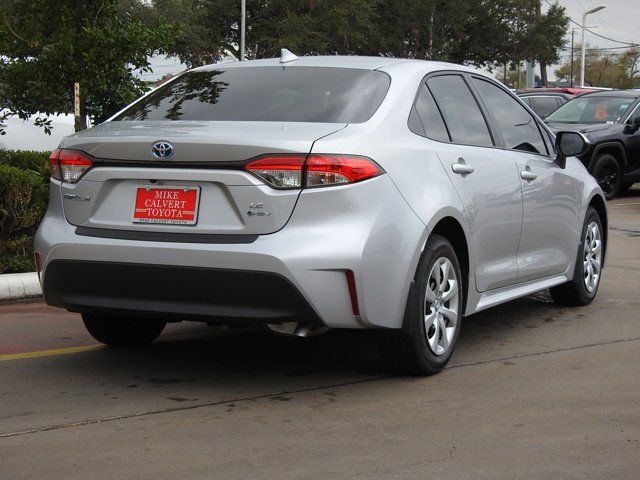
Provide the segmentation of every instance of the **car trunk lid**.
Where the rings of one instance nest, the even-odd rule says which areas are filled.
[[[63,148],[85,152],[92,157],[94,165],[76,184],[62,183],[63,204],[67,220],[77,227],[148,232],[217,234],[266,234],[275,232],[285,225],[295,206],[300,190],[276,190],[242,168],[243,161],[260,155],[278,153],[310,153],[314,141],[343,128],[345,124],[253,122],[128,121],[110,122],[66,138],[62,144]],[[175,151],[171,158],[156,158],[151,149],[157,142],[170,143]],[[158,210],[140,213],[147,206]],[[183,208],[181,212],[173,210],[176,205]]]

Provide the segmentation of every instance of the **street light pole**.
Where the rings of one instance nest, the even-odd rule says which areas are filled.
[[[605,8],[605,6],[599,6],[583,13],[582,20],[581,58],[581,69],[580,84],[581,88],[584,88],[585,64],[585,53],[586,55],[585,42],[586,17],[591,14],[599,11]]]
[[[240,49],[240,61],[245,61],[245,38],[246,16],[246,0],[241,0],[241,16]]]

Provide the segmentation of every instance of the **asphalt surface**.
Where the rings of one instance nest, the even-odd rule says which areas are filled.
[[[573,309],[554,306],[546,291],[467,318],[454,357],[445,372],[430,378],[393,377],[379,359],[373,338],[365,332],[334,332],[312,339],[290,339],[256,331],[226,331],[197,324],[172,324],[155,344],[142,351],[115,350],[96,345],[85,331],[78,316],[33,301],[0,305],[0,479],[64,478],[69,479],[447,479],[640,479],[640,213],[640,189],[609,204],[611,226],[608,262],[596,301],[588,307]]]

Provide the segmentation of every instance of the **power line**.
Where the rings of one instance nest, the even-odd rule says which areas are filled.
[[[631,43],[615,39],[602,35],[591,30],[585,27],[585,30],[594,35],[603,39],[617,43],[629,46],[638,46],[638,43]],[[581,28],[584,26],[574,20],[569,16],[569,21]],[[547,5],[552,6],[554,5],[548,0],[544,0]]]

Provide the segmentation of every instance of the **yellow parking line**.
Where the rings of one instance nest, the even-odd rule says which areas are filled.
[[[627,206],[636,205],[640,205],[640,202],[637,202],[633,203],[613,203],[610,205],[615,206]]]
[[[55,349],[9,354],[0,354],[0,362],[6,361],[53,356],[62,355],[85,352],[104,348],[104,345],[92,345],[88,346],[83,346]]]

